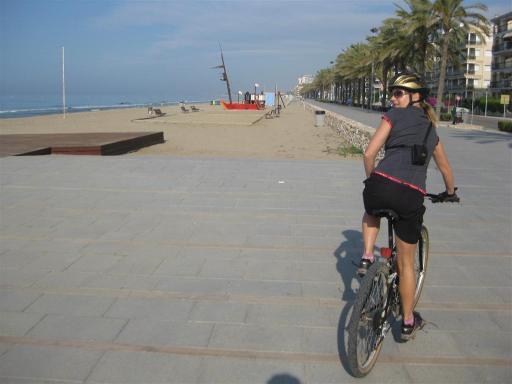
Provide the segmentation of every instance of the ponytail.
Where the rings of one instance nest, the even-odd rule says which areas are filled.
[[[430,121],[434,127],[437,127],[437,116],[434,110],[431,105],[422,100],[419,103],[419,105],[423,110],[427,117]]]

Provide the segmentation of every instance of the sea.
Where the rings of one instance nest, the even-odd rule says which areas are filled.
[[[90,111],[155,106],[169,106],[176,105],[182,102],[189,103],[202,103],[209,102],[209,100],[174,100],[163,97],[157,98],[153,97],[135,96],[105,95],[69,95],[66,101],[66,113],[72,113]],[[62,114],[64,110],[62,100],[56,95],[0,95],[0,119],[5,118],[11,118],[28,117],[53,114]]]

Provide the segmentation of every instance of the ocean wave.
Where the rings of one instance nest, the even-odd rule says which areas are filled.
[[[20,109],[4,110],[0,110],[0,114],[13,113],[35,113],[49,111],[57,111],[62,110],[62,108],[56,107],[47,107],[45,108],[32,108]]]
[[[98,104],[70,105],[66,107],[66,113],[72,113],[89,111],[106,110],[116,109],[139,108],[153,106],[167,106],[176,105],[180,102],[174,101],[162,101],[158,102],[134,103],[125,102],[113,104]],[[62,106],[49,106],[47,107],[37,107],[29,108],[25,107],[15,108],[7,108],[0,110],[0,118],[25,117],[44,115],[61,113],[63,111]]]

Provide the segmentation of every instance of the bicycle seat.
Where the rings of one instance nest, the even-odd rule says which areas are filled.
[[[381,217],[385,217],[385,218],[393,220],[397,220],[399,216],[396,212],[390,209],[379,209],[371,212],[372,216]]]

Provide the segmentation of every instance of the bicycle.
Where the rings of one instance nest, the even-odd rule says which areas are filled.
[[[371,213],[375,216],[386,218],[388,223],[388,247],[381,248],[381,258],[372,264],[365,275],[361,283],[360,288],[357,294],[348,328],[348,364],[352,374],[356,377],[364,377],[370,372],[376,362],[385,338],[391,326],[390,320],[392,315],[396,320],[401,314],[401,309],[399,289],[399,279],[396,262],[397,252],[393,229],[393,222],[399,217],[393,210],[383,209]],[[423,224],[414,260],[414,266],[416,277],[416,287],[413,310],[419,300],[424,283],[428,264],[429,252],[429,236],[427,227]],[[428,198],[434,203],[446,201],[442,199],[448,196],[444,193],[439,195],[427,194]],[[455,199],[449,201],[458,202],[458,198],[454,193]]]

